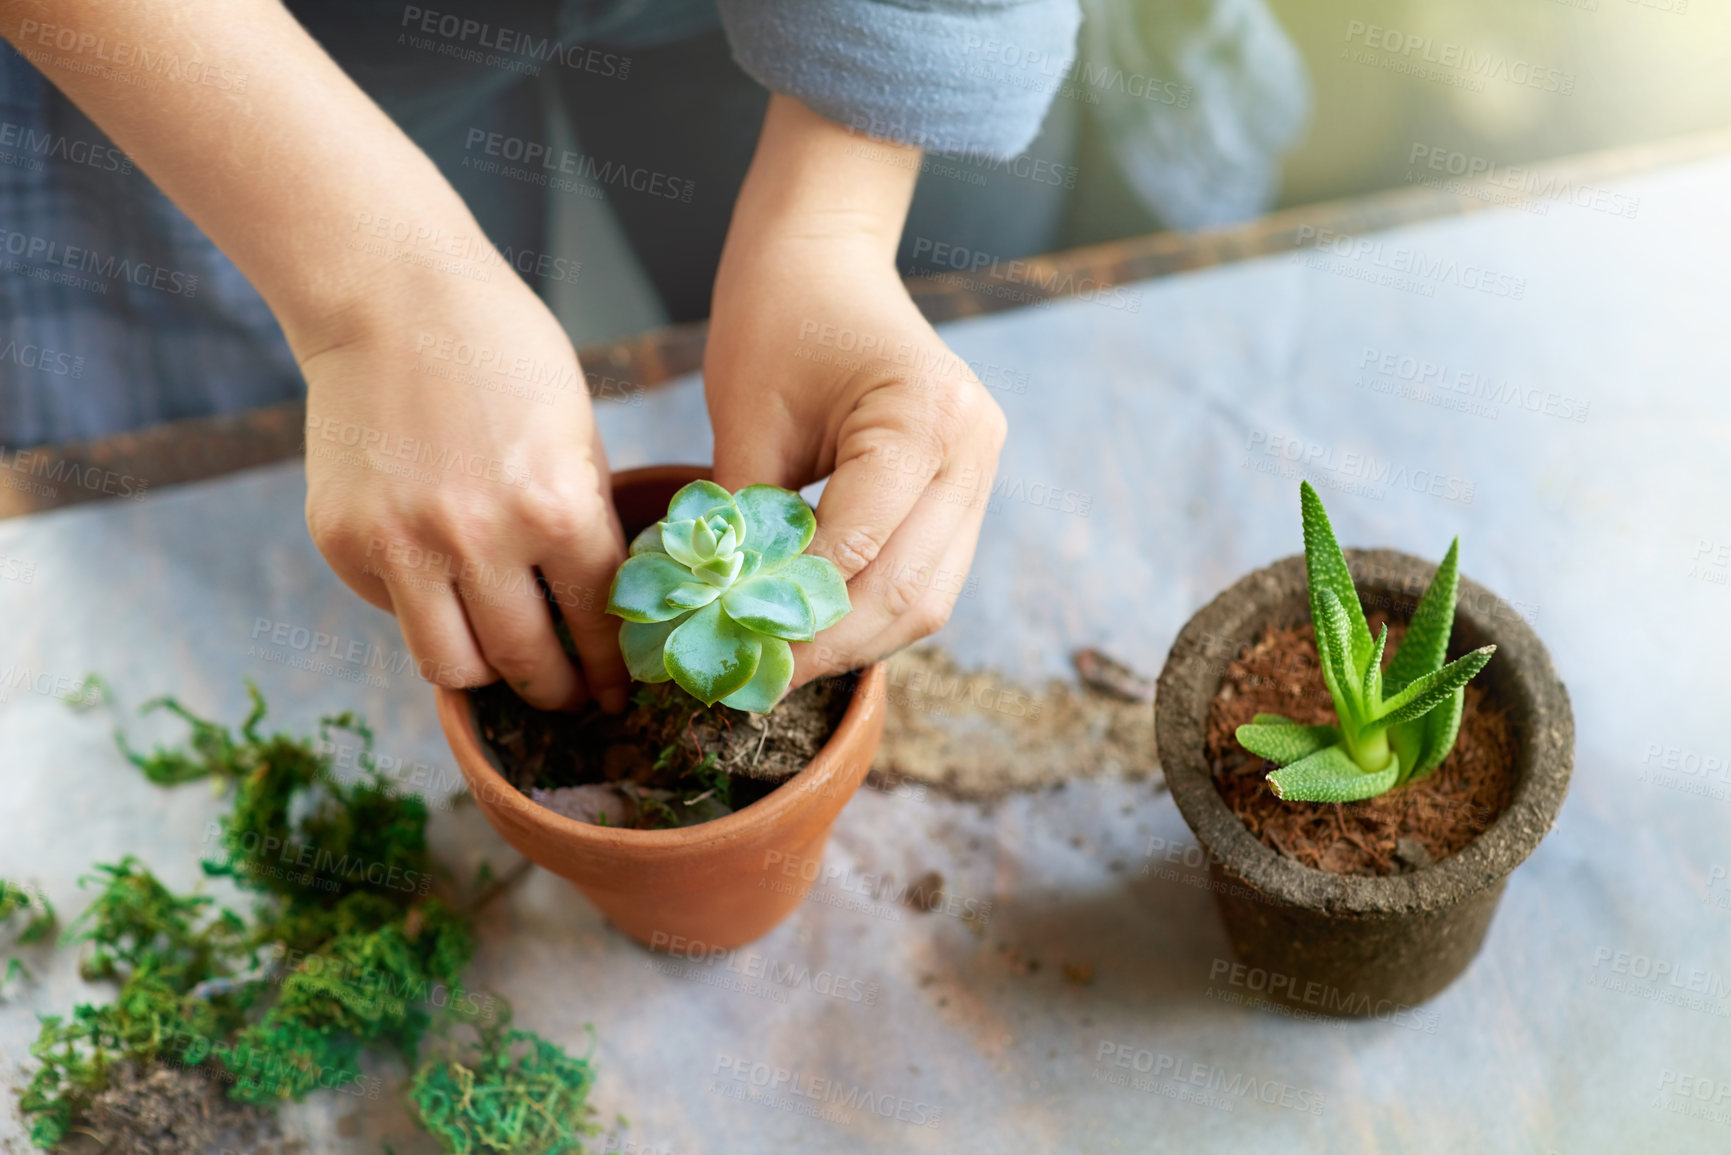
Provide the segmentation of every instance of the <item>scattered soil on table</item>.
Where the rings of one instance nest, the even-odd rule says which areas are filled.
[[[281,1147],[279,1126],[275,1114],[226,1098],[227,1084],[218,1073],[206,1069],[158,1065],[141,1072],[133,1063],[119,1063],[110,1070],[108,1087],[96,1094],[66,1146],[68,1151],[120,1155],[214,1155],[226,1151],[269,1152],[299,1150],[299,1143]]]
[[[1272,765],[1242,749],[1234,731],[1258,713],[1277,713],[1307,725],[1337,721],[1318,662],[1311,623],[1293,627],[1268,627],[1249,651],[1230,663],[1210,712],[1205,748],[1216,786],[1231,809],[1265,845],[1308,866],[1339,874],[1386,875],[1421,869],[1464,848],[1495,821],[1512,799],[1515,742],[1505,713],[1488,703],[1481,685],[1468,683],[1460,732],[1453,750],[1427,778],[1372,799],[1346,804],[1291,802],[1277,798],[1265,778]],[[1385,666],[1405,633],[1405,625],[1375,611],[1368,615],[1373,636],[1385,621],[1390,625]]]
[[[824,745],[844,714],[855,680],[844,677],[817,680],[792,692],[768,715],[755,715],[723,706],[705,707],[671,683],[635,687],[631,706],[621,715],[607,715],[592,703],[575,712],[540,711],[526,704],[502,682],[473,691],[482,737],[498,755],[507,781],[537,802],[573,818],[642,830],[691,825],[733,812],[767,795],[782,781],[803,769]]]
[[[918,911],[929,913],[941,909],[945,899],[943,874],[933,870],[923,873],[904,893],[902,900],[907,906]]]
[[[888,660],[888,708],[884,735],[874,768],[873,785],[908,780],[930,783],[962,799],[987,800],[1015,791],[1049,788],[1096,776],[1158,777],[1151,682],[1093,650],[1078,651],[1074,658],[1080,680],[1051,679],[1041,688],[1029,688],[992,669],[962,670],[943,648],[930,645],[902,651]]]

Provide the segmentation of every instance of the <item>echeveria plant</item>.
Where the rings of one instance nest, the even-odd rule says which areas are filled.
[[[774,706],[791,682],[793,662],[789,641],[808,641],[843,618],[851,609],[845,582],[830,560],[803,554],[817,527],[813,511],[797,493],[769,485],[750,485],[733,494],[711,481],[695,481],[680,489],[671,500],[666,517],[639,534],[613,581],[607,611],[624,619],[619,642],[632,677],[647,684],[672,680],[699,701],[762,713]]]
[[[1235,731],[1242,747],[1281,766],[1268,776],[1277,797],[1295,801],[1344,802],[1369,798],[1428,775],[1441,763],[1456,741],[1463,709],[1465,684],[1486,664],[1496,647],[1487,645],[1445,665],[1456,600],[1458,538],[1453,542],[1415,610],[1402,643],[1385,671],[1382,667],[1387,625],[1373,641],[1347,566],[1316,490],[1307,481],[1301,484],[1301,509],[1311,612],[1321,669],[1337,713],[1338,725],[1301,725],[1279,715],[1261,714]]]

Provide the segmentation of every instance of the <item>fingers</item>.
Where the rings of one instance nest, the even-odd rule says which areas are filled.
[[[318,550],[341,580],[362,598],[379,609],[394,613],[393,602],[382,567],[374,563],[372,556],[377,539],[368,535],[353,516],[349,516],[343,501],[326,501],[319,487],[310,484],[305,508],[308,533]]]
[[[940,467],[915,497],[911,510],[888,530],[887,541],[848,583],[854,610],[815,645],[796,651],[796,681],[865,665],[943,627],[960,593],[977,544],[1004,430],[1002,414],[984,397],[973,424],[944,455]],[[845,479],[849,486],[837,492],[843,473],[839,468],[825,492],[825,505],[834,493],[837,507],[819,509],[820,524],[839,507],[847,515],[895,508],[909,483],[907,477],[918,477],[923,469],[897,470],[886,477],[860,473]],[[861,482],[891,489],[894,500],[853,490]],[[873,539],[883,529],[862,525],[855,540]]]
[[[818,529],[809,551],[829,558],[848,582],[874,562],[946,462],[942,431],[922,422],[921,415],[910,406],[896,404],[900,390],[882,387],[866,397],[844,423],[835,470],[828,481],[817,510]]]
[[[590,450],[595,466],[583,491],[542,495],[528,519],[535,540],[543,543],[536,560],[569,630],[579,659],[582,684],[609,712],[625,708],[630,681],[618,644],[620,620],[605,613],[612,577],[627,555],[624,538],[611,501],[605,457],[597,436]]]
[[[423,582],[389,585],[392,608],[409,649],[423,678],[439,685],[456,688],[485,685],[497,679],[497,675],[485,659],[454,590],[449,587],[439,588]]]
[[[854,666],[883,659],[909,645],[939,631],[946,625],[963,588],[977,545],[985,508],[983,498],[981,505],[948,540],[935,562],[904,565],[903,572],[912,572],[918,576],[886,600],[905,607],[882,631],[859,646]],[[896,549],[896,541],[892,539],[891,549]]]
[[[395,614],[417,667],[428,680],[451,686],[478,686],[503,677],[524,700],[540,709],[571,709],[593,695],[609,710],[624,709],[629,679],[617,641],[618,622],[604,613],[611,576],[625,555],[623,538],[602,479],[606,476],[604,458],[599,469],[567,462],[559,480],[424,509],[413,528],[385,529],[382,524],[404,525],[404,517],[379,518],[340,504],[316,507],[309,514],[309,528],[320,550],[343,580],[369,601]],[[561,646],[540,578],[559,604],[579,658],[575,666]]]
[[[462,605],[484,661],[526,702],[542,710],[573,709],[589,696],[583,680],[561,646],[552,627],[552,618],[532,569],[525,565],[488,589],[462,589]]]
[[[848,584],[853,611],[811,646],[796,648],[795,683],[868,665],[917,640],[938,631],[946,623],[961,589],[976,545],[985,507],[983,494],[976,502],[971,494],[955,490],[939,478],[895,533],[877,559]]]

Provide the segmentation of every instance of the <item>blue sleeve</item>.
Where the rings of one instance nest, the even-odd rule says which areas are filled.
[[[720,16],[736,62],[769,90],[795,97],[825,117],[865,133],[940,152],[1002,159],[1017,155],[1034,138],[1055,93],[1066,82],[1074,60],[1081,12],[1077,0],[719,0]]]

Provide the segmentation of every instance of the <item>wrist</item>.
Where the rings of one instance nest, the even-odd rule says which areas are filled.
[[[511,300],[510,311],[542,308],[541,303],[491,245],[481,228],[459,203],[451,211],[417,214],[412,206],[378,212],[358,209],[335,214],[327,227],[340,241],[333,260],[314,275],[296,274],[260,288],[283,327],[294,355],[302,364],[322,352],[367,341],[410,342],[418,325],[447,324],[451,318],[478,318],[477,297],[484,294],[489,300]]]
[[[772,95],[760,139],[735,208],[722,260],[742,248],[784,242],[813,243],[855,251],[892,266],[918,175],[921,155],[919,148],[863,136],[815,113],[791,96]]]

